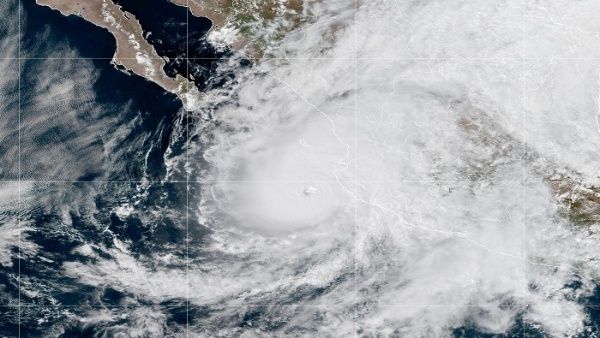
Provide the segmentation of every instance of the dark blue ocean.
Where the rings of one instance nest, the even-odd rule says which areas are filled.
[[[1,88],[9,101],[2,104],[3,125],[0,155],[5,161],[1,173],[4,181],[17,181],[20,175],[24,202],[2,211],[3,222],[23,228],[21,249],[13,242],[11,263],[0,266],[0,299],[4,306],[0,318],[0,336],[36,337],[45,334],[64,337],[113,336],[117,332],[110,328],[122,324],[109,321],[87,326],[84,319],[99,308],[125,312],[137,302],[122,302],[127,298],[139,298],[123,290],[79,284],[77,277],[63,275],[64,262],[92,263],[89,257],[78,254],[74,249],[83,245],[111,248],[115,239],[131,244],[131,252],[143,263],[151,267],[150,254],[163,251],[181,257],[186,257],[185,237],[200,241],[205,232],[188,212],[189,198],[184,169],[188,124],[193,124],[193,116],[184,110],[178,98],[150,82],[118,69],[110,62],[115,49],[115,40],[108,32],[74,16],[66,17],[58,12],[38,5],[32,0],[21,1],[20,23],[21,60],[11,59],[4,75],[13,79]],[[163,304],[148,304],[167,314],[174,333],[187,324],[185,299],[173,299]],[[125,202],[135,206],[139,213],[119,218],[112,210]],[[13,24],[19,26],[18,3],[14,1],[7,7]],[[18,32],[6,30],[0,38],[12,38]],[[168,169],[165,160],[172,160],[174,166]],[[193,229],[186,235],[187,224]],[[34,251],[25,246],[36,246]]]

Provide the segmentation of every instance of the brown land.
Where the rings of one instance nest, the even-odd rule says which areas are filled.
[[[560,206],[559,213],[576,226],[587,226],[600,223],[600,186],[596,186],[585,183],[584,178],[577,172],[568,168],[564,168],[522,144],[508,135],[501,132],[501,127],[490,123],[483,111],[476,111],[472,116],[459,118],[457,122],[458,126],[473,143],[483,148],[494,150],[488,159],[474,163],[472,170],[467,170],[469,178],[476,180],[485,179],[496,172],[498,163],[502,163],[501,159],[507,159],[507,163],[524,160],[531,165],[532,174],[543,178],[551,189]],[[477,110],[464,104],[460,109],[464,111]]]
[[[162,70],[165,62],[156,52],[152,46],[144,39],[141,26],[133,14],[122,11],[120,7],[110,0],[36,0],[38,4],[50,7],[59,11],[64,15],[77,15],[98,26],[106,29],[116,38],[117,46],[112,62],[122,66],[126,69],[159,85],[167,91],[180,95],[184,94],[193,86],[186,79],[179,75],[174,79],[167,76]]]
[[[271,0],[256,1],[250,0],[170,0],[174,3],[182,6],[189,7],[193,14],[197,16],[202,16],[210,18],[216,28],[220,28],[229,22],[236,22],[248,17],[260,18],[267,20],[273,20],[282,15],[282,11],[288,14],[301,14],[303,10],[303,0],[283,0],[285,1]]]
[[[190,8],[193,15],[207,17],[213,22],[213,29],[232,28],[235,32],[235,38],[229,42],[229,47],[237,50],[255,60],[261,60],[266,46],[307,21],[307,17],[304,13],[303,0],[170,0],[175,4]],[[107,29],[116,38],[117,46],[112,62],[159,85],[166,90],[176,94],[186,103],[187,94],[198,93],[193,83],[179,75],[174,79],[167,76],[163,71],[164,61],[144,38],[141,26],[134,15],[124,11],[111,0],[36,0],[39,5],[44,5],[59,11],[64,15],[76,15],[100,27]],[[265,36],[262,31],[271,26],[276,27],[274,36]]]
[[[230,41],[230,47],[242,52],[251,58],[257,61],[262,58],[266,47],[269,43],[275,42],[287,33],[295,29],[307,21],[310,15],[304,13],[304,0],[171,0],[172,2],[181,6],[189,7],[193,15],[207,17],[212,21],[215,31],[229,26],[237,31],[234,41]],[[276,33],[272,36],[265,36],[263,31],[270,31],[269,26]]]

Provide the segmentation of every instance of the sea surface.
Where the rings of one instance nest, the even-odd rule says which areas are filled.
[[[80,253],[81,248],[114,247],[114,240],[130,244],[131,255],[151,266],[153,253],[169,253],[183,260],[186,255],[184,239],[188,236],[197,240],[206,232],[188,214],[189,201],[183,162],[187,140],[187,125],[193,123],[193,117],[184,111],[178,98],[145,79],[116,68],[111,62],[115,47],[115,40],[110,33],[74,16],[64,17],[59,12],[27,0],[21,2],[21,60],[13,60],[5,65],[4,74],[18,76],[20,70],[20,81],[13,81],[3,88],[3,96],[12,100],[2,108],[5,119],[11,121],[3,132],[2,158],[11,161],[3,165],[3,178],[11,181],[2,184],[2,190],[10,192],[2,213],[8,227],[21,230],[22,247],[19,254],[18,238],[3,244],[11,255],[0,271],[2,308],[0,331],[3,336],[37,337],[42,335],[68,337],[108,335],[113,337],[129,319],[123,318],[107,323],[90,324],[85,318],[102,309],[124,313],[143,304],[159,307],[167,316],[166,325],[175,327],[186,324],[186,299],[172,299],[162,304],[148,304],[126,290],[82,284],[75,275],[65,276],[65,262],[93,264],[95,255],[107,255],[99,251]],[[9,8],[13,17],[18,17],[16,1]],[[21,203],[16,202],[17,185],[21,194]],[[186,232],[186,225],[194,225],[194,231]],[[20,83],[20,113],[17,101]],[[128,215],[131,207],[139,211]],[[20,166],[17,158],[20,141]]]

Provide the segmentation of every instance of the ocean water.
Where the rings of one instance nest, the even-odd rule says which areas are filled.
[[[184,164],[175,160],[184,155],[187,139],[186,124],[193,123],[175,95],[165,92],[155,84],[117,69],[110,61],[115,49],[115,39],[106,31],[76,17],[68,17],[32,1],[21,1],[21,60],[3,61],[3,73],[16,75],[2,87],[4,117],[2,155],[7,161],[2,170],[4,178],[11,181],[2,184],[4,232],[2,248],[4,260],[1,268],[3,311],[0,327],[3,336],[49,336],[78,337],[102,333],[113,335],[119,330],[112,324],[87,325],[85,319],[100,309],[115,307],[118,313],[128,313],[127,307],[139,307],[138,301],[125,290],[108,287],[95,287],[80,282],[76,275],[65,275],[65,264],[94,264],[93,255],[113,259],[95,248],[114,248],[115,242],[130,243],[131,254],[152,265],[152,254],[164,251],[183,258],[187,204]],[[181,319],[181,300],[173,299],[162,307],[173,310],[171,317],[176,327]],[[13,2],[3,15],[19,18],[17,2]],[[200,238],[206,231],[196,226],[191,235]],[[17,154],[20,123],[20,168]],[[20,260],[17,245],[19,234],[22,240]],[[20,76],[20,122],[18,108],[19,72]],[[168,167],[168,158],[177,164]],[[16,181],[20,172],[20,187]],[[18,26],[18,19],[10,23]]]
[[[178,74],[194,82],[198,89],[205,90],[217,87],[233,77],[233,73],[216,72],[221,59],[232,57],[231,51],[226,47],[217,48],[209,43],[206,36],[213,23],[208,18],[193,16],[187,8],[165,1],[158,1],[150,8],[145,1],[137,0],[120,0],[115,2],[124,10],[135,15],[141,26],[148,41],[154,48],[158,55],[168,60],[164,68],[166,74],[173,77]]]

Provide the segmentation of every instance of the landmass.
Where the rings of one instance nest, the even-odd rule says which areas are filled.
[[[38,4],[50,7],[59,11],[64,15],[76,15],[98,26],[106,29],[115,37],[117,46],[112,62],[123,67],[129,71],[145,78],[159,85],[167,91],[181,96],[190,91],[188,81],[183,77],[178,75],[174,78],[167,76],[162,70],[166,61],[158,55],[152,46],[144,38],[141,26],[133,14],[122,11],[119,6],[110,0],[67,1],[61,0],[37,0]]]
[[[471,161],[469,168],[463,174],[476,184],[480,183],[490,177],[502,166],[517,161],[524,160],[532,165],[532,174],[542,177],[559,203],[559,213],[576,226],[589,226],[600,223],[600,186],[586,182],[583,176],[575,170],[561,165],[541,155],[531,148],[524,145],[509,135],[502,132],[502,128],[498,124],[491,123],[492,119],[487,117],[483,111],[471,106],[468,102],[449,105],[457,110],[458,114],[467,112],[467,116],[458,119],[458,126],[471,141],[482,149],[476,154],[489,154],[488,158],[478,158]]]
[[[304,9],[303,0],[268,0],[264,1],[250,0],[235,1],[231,0],[172,0],[172,4],[187,7],[194,16],[209,18],[212,23],[209,34],[210,43],[227,46],[255,61],[260,60],[269,44],[282,38],[284,34],[298,27],[307,20],[309,16]],[[156,48],[148,41],[148,37],[135,15],[125,10],[113,0],[36,0],[38,4],[57,10],[64,15],[76,15],[99,27],[106,29],[115,37],[117,46],[112,61],[115,65],[155,83],[164,89],[179,96],[184,104],[200,94],[198,89],[194,84],[193,77],[165,73],[165,67],[171,60],[158,54]]]
[[[189,6],[190,11],[197,16],[208,17],[213,23],[213,36],[237,50],[242,51],[254,59],[261,59],[270,43],[277,41],[288,32],[292,31],[308,21],[312,16],[306,8],[303,0],[180,0],[172,0],[173,3],[183,6]]]

